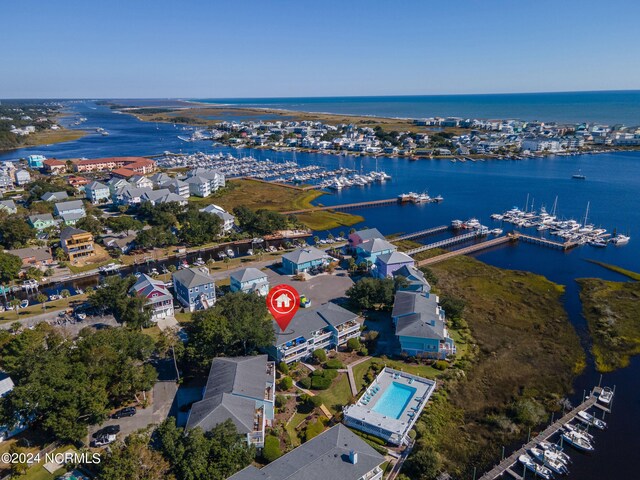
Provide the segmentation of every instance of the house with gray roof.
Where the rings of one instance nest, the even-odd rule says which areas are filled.
[[[108,203],[110,200],[110,190],[108,186],[100,182],[93,181],[85,186],[85,191],[87,199],[93,204],[99,204]]]
[[[41,231],[47,228],[52,227],[56,225],[56,221],[51,214],[47,213],[45,214],[41,214],[33,215],[29,216],[29,222],[32,227],[39,231]]]
[[[12,391],[14,387],[14,383],[11,378],[7,373],[0,371],[0,398],[4,397]]]
[[[255,268],[249,267],[233,272],[230,277],[230,288],[231,292],[242,291],[240,292],[250,293],[255,292],[262,296],[266,296],[269,291],[269,285],[267,273]]]
[[[355,248],[357,260],[358,263],[365,262],[370,262],[372,266],[375,264],[378,257],[379,256],[391,253],[396,251],[397,247],[384,239],[385,238],[372,238],[361,243]]]
[[[154,187],[159,188],[163,186],[163,184],[172,180],[172,177],[171,177],[165,173],[161,172],[159,172],[150,176],[149,178],[152,182]]]
[[[392,313],[392,320],[395,327],[395,333],[400,343],[402,352],[412,355],[424,355],[435,358],[444,358],[448,355],[455,353],[456,349],[453,339],[449,337],[444,310],[439,305],[439,299],[437,295],[433,294],[428,289],[424,291],[414,291],[398,290],[395,295]]]
[[[129,179],[129,183],[132,187],[137,188],[144,188],[153,189],[154,185],[153,181],[145,176],[139,175],[134,175]]]
[[[328,264],[331,258],[327,253],[312,246],[308,246],[298,248],[283,255],[282,260],[282,269],[285,274],[292,275],[305,272],[312,268]]]
[[[338,424],[294,449],[260,469],[251,465],[231,476],[228,480],[332,480],[336,479],[345,480],[382,480],[383,471],[380,466],[386,459],[347,427],[342,424]]]
[[[31,179],[30,173],[26,170],[22,169],[15,171],[15,183],[20,186],[28,183],[32,180]]]
[[[74,200],[61,202],[56,203],[54,207],[54,214],[60,216],[64,214],[68,214],[75,213],[82,214],[83,218],[86,214],[83,202],[80,200]]]
[[[175,293],[177,298],[183,306],[192,312],[196,310],[207,309],[214,305],[216,300],[216,296],[214,280],[203,266],[199,268],[187,268],[176,271],[172,275]]]
[[[129,293],[133,295],[137,295],[146,298],[148,303],[152,308],[152,320],[157,321],[162,318],[174,315],[173,297],[164,282],[156,280],[143,273],[137,280],[134,285],[130,288]]]
[[[189,202],[179,195],[172,193],[169,189],[163,188],[162,189],[156,190],[146,191],[141,197],[141,202],[149,202],[153,205],[172,202],[176,202],[181,205],[185,205]]]
[[[176,178],[165,181],[160,187],[169,189],[173,193],[179,195],[184,198],[188,199],[190,195],[190,189],[189,184],[181,180]]]
[[[422,271],[412,266],[405,265],[394,271],[392,275],[394,279],[402,277],[405,284],[402,288],[402,290],[407,291],[426,292],[430,292],[431,288]]]
[[[67,192],[65,191],[58,191],[56,192],[47,192],[42,195],[40,199],[43,201],[51,202],[55,202],[67,200],[69,198]]]
[[[208,213],[218,216],[222,221],[222,229],[224,233],[230,232],[233,228],[235,224],[235,217],[227,212],[223,208],[215,204],[211,204],[199,211],[203,212]]]
[[[413,267],[415,262],[410,256],[402,252],[392,251],[392,252],[380,255],[376,259],[373,274],[379,278],[385,278],[392,277],[394,272],[399,269],[406,266],[409,267]]]
[[[267,349],[269,355],[278,362],[282,361],[290,363],[309,357],[315,350],[320,349],[330,350],[346,344],[349,339],[359,337],[361,321],[357,315],[332,302],[328,302],[314,309],[298,310],[285,331],[282,331],[274,320],[275,344]]]
[[[218,357],[213,360],[203,395],[202,400],[194,403],[189,413],[186,426],[187,431],[200,426],[205,432],[230,419],[241,434],[246,434],[247,443],[260,448],[264,446],[265,428],[271,425],[274,417],[275,383],[275,363],[268,360],[267,355],[239,357]]]
[[[0,200],[0,210],[4,210],[5,211],[9,214],[13,214],[17,213],[17,209],[16,205],[13,200],[9,199],[10,200]]]
[[[349,247],[354,248],[366,241],[376,238],[386,238],[375,228],[366,229],[357,231],[353,233],[349,234],[348,240],[349,244]]]
[[[71,226],[75,225],[78,221],[86,216],[84,213],[81,213],[74,212],[70,213],[64,213],[60,215],[63,224],[68,226],[71,225]]]

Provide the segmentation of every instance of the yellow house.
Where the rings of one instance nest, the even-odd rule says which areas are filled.
[[[78,259],[94,256],[95,254],[93,239],[92,234],[83,230],[71,227],[67,227],[62,230],[60,236],[62,248],[68,256],[70,261],[73,262]]]

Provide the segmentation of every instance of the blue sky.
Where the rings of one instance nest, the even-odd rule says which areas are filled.
[[[590,0],[474,1],[381,0],[359,1],[235,1],[173,0],[83,1],[18,0],[0,5],[2,55],[0,59],[0,98],[93,97],[186,97],[197,98],[362,95],[390,95],[640,89],[640,30],[636,22],[640,16],[640,1],[621,0],[611,4]]]

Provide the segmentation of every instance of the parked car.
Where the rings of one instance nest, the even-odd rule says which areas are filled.
[[[91,442],[91,446],[94,447],[98,447],[102,446],[107,445],[114,442],[116,439],[116,435],[114,434],[106,434],[98,437]]]
[[[94,438],[98,438],[107,435],[115,435],[119,433],[120,431],[120,426],[118,425],[110,425],[98,430],[91,436]]]
[[[115,412],[112,416],[112,418],[117,419],[125,417],[129,417],[135,415],[136,413],[136,408],[134,407],[127,407],[122,409]]]

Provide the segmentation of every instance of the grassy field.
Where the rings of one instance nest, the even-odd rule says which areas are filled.
[[[324,405],[334,414],[340,412],[343,406],[346,405],[352,401],[352,397],[350,388],[348,378],[346,373],[339,373],[329,389],[315,392],[322,400]]]
[[[226,188],[222,191],[207,198],[199,199],[191,199],[190,201],[202,207],[212,203],[219,205],[229,211],[236,207],[241,206],[256,210],[261,209],[275,210],[280,212],[305,209],[313,206],[311,202],[319,198],[324,193],[316,190],[310,190],[304,191],[273,184],[243,179],[229,181]],[[349,226],[363,221],[363,217],[339,212],[322,211],[298,215],[298,219],[308,227],[314,230],[325,230],[342,226]]]
[[[638,314],[640,302],[640,282],[614,282],[591,278],[577,280],[581,288],[580,295],[583,307],[583,314],[587,321],[592,338],[592,350],[598,371],[607,372],[628,366],[631,355],[640,354],[640,323]]]
[[[526,437],[528,426],[546,421],[545,411],[559,409],[558,402],[570,389],[572,379],[584,366],[584,356],[577,334],[569,322],[561,302],[563,287],[531,273],[499,269],[468,257],[461,256],[433,266],[432,270],[438,278],[437,290],[441,297],[459,297],[466,302],[464,317],[472,337],[464,348],[474,348],[473,360],[456,361],[457,368],[450,369],[440,376],[439,389],[417,424],[418,438],[417,449],[433,449],[438,451],[443,467],[455,478],[469,478],[473,464],[481,469],[495,462],[502,446]],[[522,414],[520,409],[527,412],[529,416]]]
[[[68,297],[63,299],[53,301],[45,303],[46,310],[43,310],[43,306],[41,304],[33,305],[23,309],[18,309],[18,315],[15,311],[7,311],[0,313],[0,323],[9,323],[27,318],[35,315],[39,315],[47,312],[51,310],[59,310],[72,307],[76,304],[84,302],[87,298],[87,294],[82,294]]]
[[[63,129],[59,130],[44,130],[27,136],[24,144],[20,145],[19,149],[28,146],[35,146],[66,142],[77,140],[87,135],[87,133],[81,130],[72,130]]]

